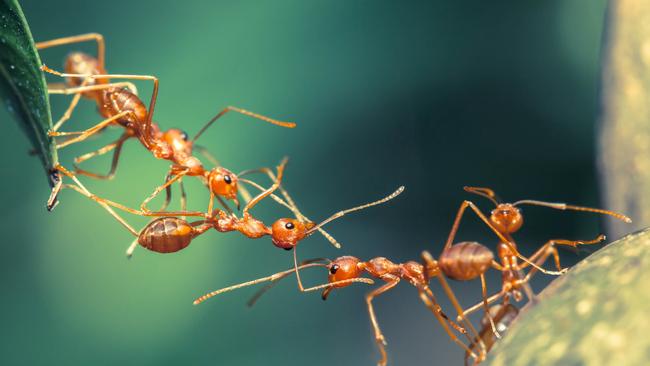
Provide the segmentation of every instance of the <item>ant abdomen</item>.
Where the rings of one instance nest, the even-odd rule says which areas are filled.
[[[439,258],[439,265],[441,269],[446,276],[455,280],[460,280],[462,281],[474,279],[487,271],[494,259],[494,255],[491,250],[479,243],[475,242],[460,242],[443,251]]]
[[[169,253],[176,252],[183,249],[189,245],[194,236],[195,229],[185,220],[174,217],[163,217],[152,221],[142,230],[138,238],[138,243],[145,248],[158,253]]]
[[[120,113],[128,111],[132,112],[116,121],[123,126],[128,128],[130,127],[141,128],[142,126],[137,127],[133,125],[143,125],[147,119],[148,112],[146,107],[139,97],[127,89],[116,88],[112,88],[103,93],[99,111],[103,117],[108,118],[112,117]]]

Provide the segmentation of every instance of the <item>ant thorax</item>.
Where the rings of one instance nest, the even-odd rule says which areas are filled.
[[[395,275],[399,276],[401,267],[400,265],[396,264],[384,257],[378,257],[374,258],[367,262],[365,269],[372,275],[376,277],[381,278],[387,275]]]
[[[271,229],[265,225],[262,221],[256,219],[246,212],[241,220],[234,221],[235,229],[247,237],[255,239],[263,237],[272,234]]]
[[[420,263],[414,261],[410,261],[400,265],[401,277],[407,280],[414,286],[418,287],[427,285],[428,281],[425,275],[424,266]]]

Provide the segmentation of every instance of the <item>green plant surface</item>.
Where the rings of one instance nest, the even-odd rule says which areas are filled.
[[[615,365],[619,366],[647,364],[650,339],[647,335],[650,323],[650,314],[648,307],[650,300],[650,228],[627,236],[608,245],[573,267],[567,274],[555,280],[539,294],[536,305],[525,308],[507,333],[490,354],[485,364],[492,366],[554,365]]]
[[[35,152],[39,157],[48,175],[52,168],[57,162],[57,154],[53,139],[48,136],[48,132],[52,126],[52,121],[49,101],[46,84],[43,73],[40,69],[41,62],[35,47],[31,33],[21,8],[16,0],[0,0],[0,96],[6,108],[13,114],[30,141]]]
[[[634,219],[632,229],[637,230],[650,226],[650,145],[650,110],[648,102],[650,95],[650,2],[639,0],[612,0],[608,4],[602,47],[598,149],[598,164],[603,202],[605,207],[627,214]],[[607,235],[617,239],[626,233],[627,227],[621,227],[608,218]]]

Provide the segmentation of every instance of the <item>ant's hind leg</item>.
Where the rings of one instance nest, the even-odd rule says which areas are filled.
[[[564,270],[561,265],[558,251],[556,247],[558,245],[565,245],[573,247],[577,247],[577,245],[591,245],[599,243],[605,239],[605,235],[600,235],[596,238],[588,241],[557,239],[552,239],[545,243],[538,251],[533,254],[530,258],[539,268],[545,263],[549,256],[553,256],[556,268],[560,271]],[[537,267],[532,267],[525,278],[521,280],[521,283],[528,283],[532,277],[537,271]],[[528,266],[528,263],[524,263],[519,267],[522,269]]]
[[[87,76],[79,87],[68,87],[66,86],[58,88],[48,87],[48,94],[75,95],[87,92],[115,88],[128,88],[133,94],[137,95],[138,91],[137,87],[131,82],[120,82],[103,84],[91,85],[84,85],[87,81],[92,79],[95,76]]]
[[[120,216],[105,202],[106,200],[100,198],[89,192],[87,188],[80,182],[76,176],[61,165],[57,165],[55,168],[56,170],[74,181],[75,184],[69,184],[65,185],[65,187],[73,189],[79,193],[95,201],[101,206],[121,224],[130,232],[137,237],[138,233]],[[62,186],[59,190],[63,188],[63,184]]]
[[[50,136],[58,136],[79,135],[69,139],[56,146],[57,149],[60,149],[72,144],[82,141],[95,134],[99,132],[104,128],[108,126],[118,120],[133,112],[131,111],[124,111],[114,116],[104,120],[92,127],[86,130],[78,132],[56,132],[52,131],[47,134]]]
[[[89,34],[84,34],[54,39],[49,41],[37,42],[35,45],[38,50],[64,45],[84,42],[87,41],[93,41],[93,40],[97,42],[97,56],[99,64],[102,69],[105,67],[105,43],[104,38],[101,34],[97,33],[87,33]]]
[[[124,143],[130,136],[125,134],[116,141],[97,150],[80,156],[74,159],[75,173],[91,177],[97,179],[109,180],[114,178],[122,147]],[[113,150],[114,150],[110,171],[104,175],[87,171],[80,168],[76,165],[94,157],[102,155]]]
[[[435,299],[428,296],[426,292],[420,290],[419,293],[420,298],[427,307],[434,315],[445,331],[453,342],[459,345],[465,352],[469,354],[476,359],[478,356],[453,333],[449,327],[451,325],[455,329],[463,334],[467,335],[467,331],[460,327],[459,325],[452,321],[442,312],[441,308]]]
[[[75,94],[68,107],[62,116],[57,121],[52,127],[52,131],[56,131],[68,120],[69,120],[80,99],[83,94],[79,93]],[[81,86],[85,86],[90,79],[84,79]],[[48,90],[49,92],[49,85]]]

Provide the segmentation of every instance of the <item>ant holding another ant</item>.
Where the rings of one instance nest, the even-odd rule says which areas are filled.
[[[50,93],[76,94],[64,115],[54,126],[49,136],[65,136],[78,135],[57,145],[58,149],[79,142],[101,131],[109,125],[118,125],[125,128],[125,132],[118,140],[95,151],[78,157],[74,162],[79,163],[115,149],[109,174],[104,175],[93,173],[78,169],[78,173],[101,179],[110,179],[114,176],[123,143],[130,138],[136,138],[158,159],[164,159],[172,162],[165,184],[155,190],[141,205],[141,211],[149,211],[146,206],[148,202],[166,188],[186,175],[201,177],[215,195],[233,200],[238,206],[237,193],[237,176],[221,166],[207,171],[198,159],[192,155],[194,143],[216,120],[231,111],[246,115],[269,123],[288,128],[294,128],[296,123],[279,121],[235,107],[227,107],[208,121],[191,141],[182,130],[172,129],[163,132],[152,120],[158,92],[158,77],[147,75],[108,75],[105,69],[105,48],[103,36],[95,33],[68,37],[38,43],[37,48],[41,49],[93,40],[98,43],[98,58],[79,52],[72,53],[66,58],[65,73],[56,72],[43,64],[42,69],[46,72],[67,78],[68,87],[51,89]],[[84,131],[74,132],[58,132],[59,128],[70,116],[81,96],[96,101],[99,113],[106,119]],[[153,82],[153,90],[148,110],[134,91],[122,88],[132,83],[109,83],[108,80],[117,78],[135,80],[149,80]],[[59,165],[52,174],[55,185],[48,200],[47,209],[51,210],[55,207],[62,182],[58,177]],[[183,191],[181,205],[183,211],[185,204]]]

